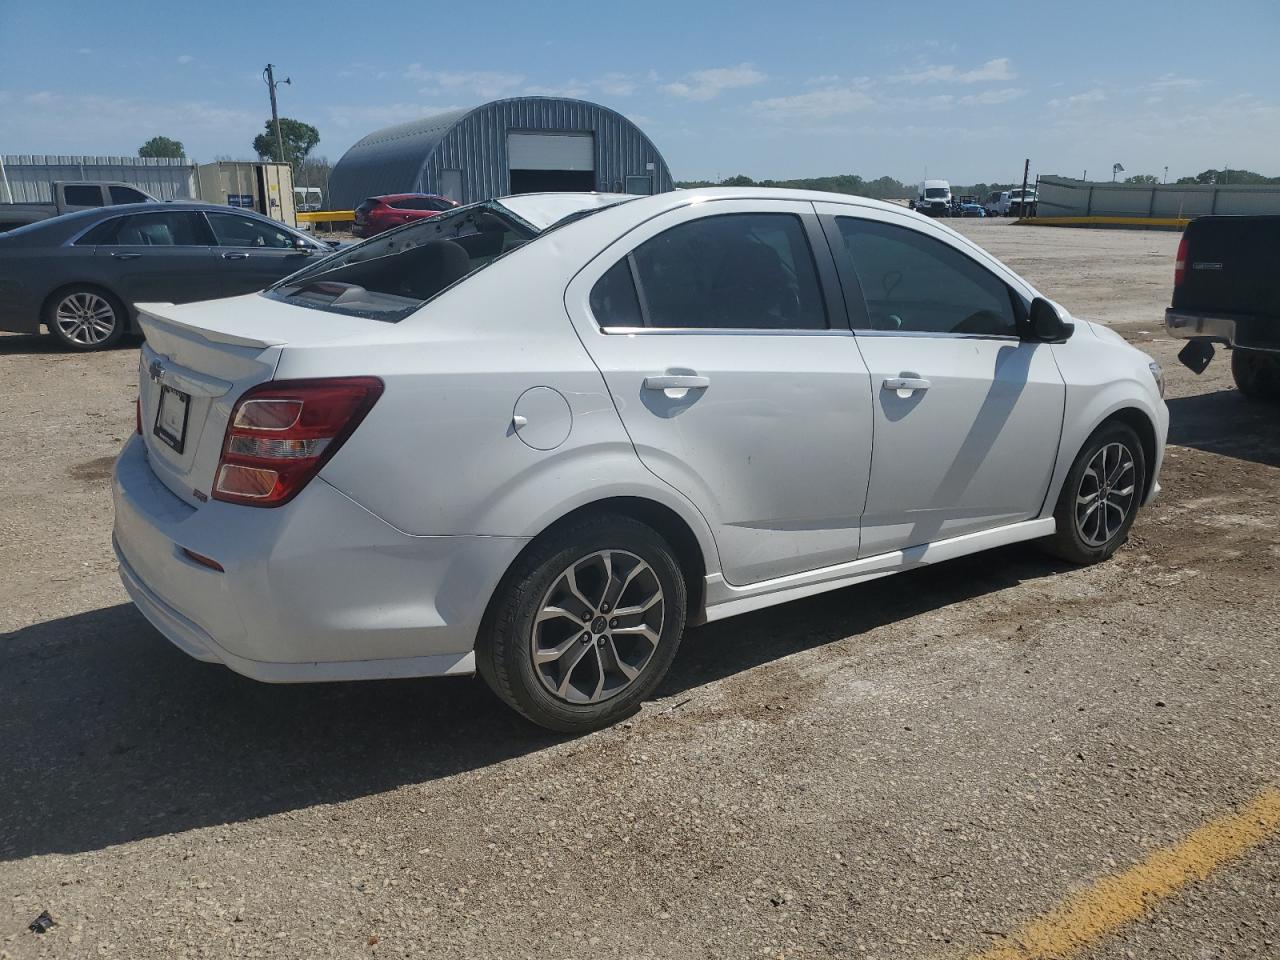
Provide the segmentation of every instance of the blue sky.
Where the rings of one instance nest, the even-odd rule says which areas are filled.
[[[130,154],[154,133],[181,139],[192,157],[246,156],[269,111],[260,69],[269,60],[294,81],[280,92],[281,113],[316,124],[323,138],[316,152],[335,161],[352,142],[380,126],[499,97],[541,93],[585,98],[611,106],[637,121],[656,142],[678,179],[736,175],[779,178],[839,173],[918,180],[924,171],[959,182],[1015,180],[1027,155],[1036,172],[1109,179],[1111,164],[1172,178],[1227,164],[1280,176],[1280,2],[1203,3],[819,3],[742,0],[736,3],[412,2],[130,3],[0,0],[0,153]]]

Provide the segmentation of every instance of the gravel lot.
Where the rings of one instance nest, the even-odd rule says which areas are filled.
[[[1004,220],[957,225],[1079,315],[1109,322],[1161,360],[1169,376],[1171,443],[1160,496],[1114,561],[1079,571],[1020,546],[879,581],[693,630],[659,696],[625,725],[577,740],[552,737],[514,718],[475,680],[435,680],[271,688],[184,657],[127,604],[110,549],[109,463],[132,428],[136,347],[90,357],[63,355],[39,337],[0,336],[6,398],[0,417],[0,753],[0,957],[809,957],[954,958],[1004,943],[1019,926],[1097,878],[1124,868],[1275,783],[1280,766],[1280,544],[1280,416],[1240,400],[1221,357],[1198,379],[1178,365],[1160,324],[1171,281],[1176,234],[1013,227]],[[1280,842],[1270,841],[1080,955],[1089,957],[1280,957]],[[45,908],[59,924],[42,937],[25,928]]]

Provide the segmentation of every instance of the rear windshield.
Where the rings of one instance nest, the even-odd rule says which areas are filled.
[[[928,198],[941,198],[947,196],[948,190],[944,188],[926,188],[925,195]]]
[[[494,202],[486,202],[464,207],[381,234],[288,277],[264,293],[267,297],[331,312],[391,322],[398,322],[442,291],[538,236],[540,231]]]

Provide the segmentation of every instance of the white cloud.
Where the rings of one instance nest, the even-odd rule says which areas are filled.
[[[635,78],[621,73],[607,73],[595,81],[596,88],[606,95],[615,96],[629,96],[635,92],[638,84]]]
[[[1108,100],[1106,93],[1098,87],[1094,89],[1062,98],[1056,98],[1048,101],[1048,106],[1054,109],[1072,110],[1104,102]]]
[[[409,65],[404,74],[405,79],[428,84],[418,92],[429,96],[444,91],[454,94],[467,93],[486,99],[496,98],[513,91],[525,82],[525,75],[493,71],[438,71],[426,69],[418,62]]]
[[[434,105],[401,102],[381,105],[331,105],[327,112],[331,123],[340,128],[354,128],[361,136],[378,129],[453,110],[460,109],[460,105]]]
[[[77,53],[81,55],[90,55],[94,52],[91,48],[83,47],[78,49]]]
[[[522,91],[522,95],[533,96],[560,97],[578,99],[586,97],[589,92],[587,86],[575,80],[570,80],[564,85],[532,85],[525,87]]]
[[[1145,85],[1140,89],[1156,94],[1195,90],[1204,86],[1204,81],[1195,78],[1181,77],[1171,73],[1167,73],[1156,80]]]
[[[751,105],[752,110],[768,118],[777,120],[794,119],[822,119],[840,115],[845,115],[868,109],[875,105],[875,99],[866,90],[850,87],[830,87],[791,96],[774,97],[753,101]]]
[[[765,80],[768,76],[755,68],[752,64],[744,62],[732,67],[703,69],[689,73],[682,80],[665,84],[661,89],[670,95],[694,101],[705,101],[713,99],[725,90],[752,86]]]
[[[959,102],[963,105],[993,105],[1006,103],[1025,95],[1026,90],[1018,88],[1000,88],[1002,89],[989,90],[976,94],[971,94],[960,98]]]
[[[177,63],[182,64],[188,64],[194,61],[195,58],[189,54],[182,54],[177,57]]]
[[[982,82],[1003,81],[1015,79],[1017,75],[1013,70],[1009,59],[1001,57],[990,60],[975,69],[965,71],[957,69],[954,65],[926,65],[917,70],[892,76],[890,80],[914,84],[933,82],[949,82],[967,84]]]

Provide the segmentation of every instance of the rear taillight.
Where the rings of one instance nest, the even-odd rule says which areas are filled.
[[[235,404],[229,420],[212,493],[213,499],[255,506],[277,506],[289,501],[305,486],[359,425],[383,391],[383,381],[370,377],[351,377],[267,382],[247,391]]]
[[[1175,259],[1175,269],[1174,284],[1175,288],[1180,287],[1185,278],[1186,270],[1186,258],[1188,246],[1188,238],[1186,233],[1184,232],[1180,240]]]

